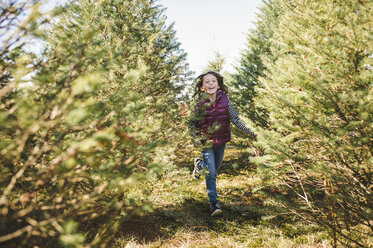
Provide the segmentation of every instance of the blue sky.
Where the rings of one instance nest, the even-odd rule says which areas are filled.
[[[213,51],[218,51],[226,57],[226,62],[224,68],[225,71],[234,72],[233,64],[237,63],[240,56],[240,52],[245,46],[247,34],[250,28],[254,28],[254,24],[258,10],[262,0],[168,0],[159,0],[160,4],[167,8],[165,12],[167,16],[168,23],[175,22],[175,28],[178,39],[182,47],[188,54],[188,61],[192,70],[199,74],[206,65],[208,60],[213,58]]]

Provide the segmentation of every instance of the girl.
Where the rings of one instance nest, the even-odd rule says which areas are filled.
[[[198,179],[200,176],[199,174],[201,169],[208,168],[208,173],[206,176],[206,188],[210,204],[211,216],[221,215],[222,211],[217,198],[216,185],[216,176],[222,162],[226,143],[231,140],[230,122],[236,125],[242,131],[250,135],[251,138],[255,138],[255,134],[250,131],[241,121],[236,110],[231,104],[226,96],[228,89],[224,84],[222,76],[215,72],[211,71],[197,76],[195,90],[195,95],[199,95],[197,103],[194,108],[193,114],[188,124],[189,129],[194,139],[197,143],[202,145],[202,159],[195,157],[194,164],[193,177]]]

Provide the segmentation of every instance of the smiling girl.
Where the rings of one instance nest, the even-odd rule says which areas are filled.
[[[250,131],[241,121],[236,110],[229,101],[226,95],[228,91],[227,87],[224,85],[222,76],[215,72],[210,71],[197,77],[195,89],[195,96],[198,95],[198,101],[194,108],[193,113],[194,118],[191,118],[188,124],[189,129],[194,139],[198,144],[202,145],[202,158],[195,158],[194,163],[193,178],[199,179],[201,169],[208,168],[208,174],[206,174],[206,187],[210,205],[211,216],[216,216],[223,213],[219,205],[216,187],[216,181],[217,173],[223,160],[225,145],[231,138],[230,122],[236,125],[242,131],[250,135],[251,138],[255,138],[255,134]]]

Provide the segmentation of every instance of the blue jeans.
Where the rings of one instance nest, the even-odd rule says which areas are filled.
[[[204,148],[202,151],[202,161],[199,165],[203,168],[207,167],[209,172],[206,176],[206,186],[207,192],[209,199],[210,204],[213,205],[217,203],[218,203],[217,197],[216,184],[217,171],[219,170],[221,164],[222,164],[224,153],[225,148],[225,144],[224,144],[217,148]]]

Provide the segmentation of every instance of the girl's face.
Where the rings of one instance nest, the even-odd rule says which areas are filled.
[[[210,95],[214,95],[220,87],[219,87],[217,78],[213,75],[212,74],[208,74],[203,77],[203,83],[201,89],[201,91],[203,91]]]

